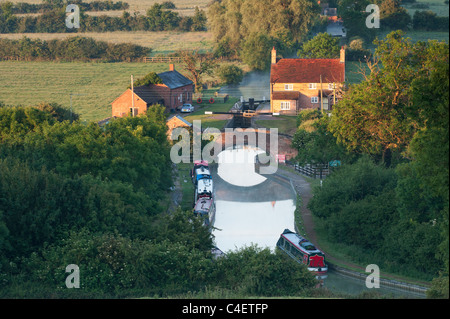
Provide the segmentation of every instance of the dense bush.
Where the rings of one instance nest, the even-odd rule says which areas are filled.
[[[21,40],[0,39],[0,58],[17,57],[26,60],[54,60],[77,61],[99,60],[111,62],[120,61],[134,61],[148,55],[152,49],[129,43],[114,44],[101,41],[97,41],[91,38],[77,36],[59,40],[49,40],[49,41],[37,39],[33,40],[24,36]]]
[[[161,106],[153,106],[144,116],[115,119],[102,128],[95,123],[87,125],[67,120],[67,113],[55,104],[43,104],[36,107],[0,107],[0,297],[41,298],[87,298],[161,296],[201,291],[206,287],[236,291],[243,295],[275,296],[280,295],[302,295],[317,283],[308,270],[286,257],[253,247],[228,254],[226,258],[215,260],[211,254],[212,236],[200,219],[192,218],[192,212],[176,211],[168,215],[159,204],[168,198],[172,172],[166,133],[166,119]],[[80,289],[67,289],[65,284],[67,276],[66,267],[71,264],[78,265],[80,272]]]
[[[324,181],[323,186],[314,190],[314,196],[310,202],[309,207],[316,215],[322,219],[327,230],[327,238],[334,242],[358,248],[361,254],[353,257],[366,262],[376,263],[386,271],[392,271],[427,278],[438,275],[439,271],[443,266],[438,247],[442,240],[442,234],[434,226],[444,206],[444,200],[433,195],[418,182],[419,177],[414,174],[414,164],[402,164],[395,169],[378,166],[364,156],[355,164],[345,166],[336,171]]]
[[[221,81],[226,84],[230,85],[231,84],[238,84],[242,81],[244,74],[242,69],[237,66],[233,65],[223,65],[217,70],[217,74]]]
[[[85,14],[84,10],[80,7],[80,28],[75,28],[71,29],[66,27],[65,22],[66,16],[65,7],[59,7],[46,11],[36,16],[16,16],[13,12],[13,7],[12,3],[6,2],[0,5],[0,33],[46,33],[101,32],[124,31],[170,31],[174,30],[181,31],[202,31],[206,30],[206,15],[204,11],[196,8],[194,16],[180,17],[178,13],[170,10],[164,9],[163,6],[157,3],[147,10],[146,16],[135,12],[133,15],[128,12],[124,11],[121,16],[115,16],[101,15],[97,16]]]
[[[33,3],[19,2],[14,4],[12,10],[14,14],[36,13],[41,12],[48,11],[54,9],[59,9],[67,5],[62,1],[47,1],[42,3]],[[82,0],[71,0],[70,3],[75,4],[79,6],[85,11],[102,11],[121,10],[125,10],[129,8],[129,4],[121,1],[115,2],[107,0],[106,1],[102,1],[82,2]]]
[[[449,17],[440,17],[435,13],[431,11],[415,11],[413,18],[413,30],[436,31],[448,31],[449,25]]]

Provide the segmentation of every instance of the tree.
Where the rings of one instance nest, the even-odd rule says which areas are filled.
[[[297,54],[299,58],[318,59],[335,59],[340,57],[339,39],[333,37],[327,33],[319,33],[312,39],[304,43],[300,49]]]
[[[206,29],[207,20],[206,13],[202,10],[199,9],[197,5],[195,8],[194,18],[193,16],[192,21],[192,25],[190,29],[190,30],[195,31],[205,31]]]
[[[263,33],[254,33],[249,35],[247,39],[243,42],[240,55],[243,62],[247,64],[251,69],[258,70],[266,70],[270,65],[270,53],[273,46],[273,42],[270,37]]]
[[[320,9],[315,1],[305,0],[225,0],[213,2],[208,11],[208,19],[209,27],[217,44],[226,42],[230,52],[235,52],[257,69],[264,69],[270,60],[270,49],[275,45],[280,53],[286,54],[292,52],[297,43],[305,39]],[[252,57],[252,45],[255,45],[256,51],[255,57]],[[261,51],[265,49],[269,50],[264,55]]]
[[[155,3],[151,8],[147,10],[147,19],[149,27],[149,30],[154,31],[166,31],[175,29],[178,25],[181,18],[179,17],[178,13],[168,10],[163,9],[161,4]]]
[[[196,93],[202,91],[203,76],[206,74],[211,74],[213,70],[216,66],[216,62],[211,53],[203,54],[196,51],[181,50],[177,52],[179,57],[180,56],[184,67],[189,73],[188,77],[194,84]]]
[[[233,65],[225,65],[220,67],[217,71],[217,73],[220,79],[226,84],[238,84],[242,81],[244,74],[243,75],[243,70],[237,66]]]
[[[414,44],[408,39],[402,38],[403,34],[400,30],[388,34],[385,40],[378,40],[374,42],[378,47],[375,51],[375,63],[368,62],[368,66],[371,72],[364,81],[351,87],[334,109],[330,126],[330,130],[336,137],[339,143],[343,143],[349,150],[361,152],[380,157],[388,166],[390,161],[390,154],[395,153],[399,154],[405,151],[418,127],[415,119],[408,115],[408,109],[412,106],[411,83],[414,79],[426,76],[428,68],[428,61],[444,59],[432,49],[438,44],[432,42],[428,43],[419,42]]]
[[[374,28],[371,29],[366,27],[366,19],[369,14],[365,12],[367,6],[374,2],[367,0],[338,0],[338,12],[340,16],[344,21],[347,33],[347,37],[350,38],[355,36],[359,36],[363,38],[369,42],[373,41],[376,35],[376,29]]]
[[[161,78],[154,72],[150,72],[142,78],[141,78],[137,80],[133,83],[134,87],[143,86],[147,86],[153,84],[163,84],[163,82]]]

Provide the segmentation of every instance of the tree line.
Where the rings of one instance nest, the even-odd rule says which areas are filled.
[[[207,20],[205,12],[196,7],[194,16],[181,17],[178,13],[164,8],[162,4],[155,3],[144,15],[137,13],[131,14],[125,10],[121,16],[116,17],[104,15],[96,16],[87,15],[80,7],[80,28],[68,29],[65,24],[66,16],[65,7],[61,7],[44,12],[37,16],[26,16],[18,17],[13,12],[13,5],[9,2],[0,3],[0,33],[53,33],[76,32],[101,32],[124,31],[201,31],[206,30],[206,22]]]
[[[152,49],[129,43],[115,44],[102,41],[97,41],[91,38],[75,36],[60,40],[56,39],[52,40],[31,39],[26,36],[19,40],[0,39],[0,59],[20,59],[29,61],[36,60],[40,61],[45,60],[84,61],[96,60],[108,62],[129,61],[137,61],[150,54]]]
[[[320,9],[316,1],[306,0],[288,0],[284,1],[272,0],[267,1],[249,0],[242,1],[236,0],[215,1],[208,9],[208,21],[209,29],[212,33],[216,44],[215,50],[217,55],[227,57],[238,57],[251,68],[261,70],[266,69],[270,63],[270,50],[275,46],[280,54],[289,54],[297,47],[298,43],[306,39],[309,31],[319,17]]]
[[[415,278],[433,281],[428,296],[448,298],[449,242],[448,226],[449,218],[449,127],[448,66],[449,62],[448,43],[433,41],[414,43],[400,31],[390,33],[385,39],[375,41],[376,48],[372,62],[368,62],[364,80],[358,84],[350,85],[343,93],[342,99],[334,106],[330,116],[323,115],[320,111],[304,111],[299,114],[299,128],[293,139],[293,145],[300,152],[297,159],[300,163],[325,164],[338,159],[342,165],[323,181],[323,185],[314,189],[314,196],[308,205],[327,232],[326,236],[329,241],[336,243],[357,262],[378,264],[382,271],[398,273]]]
[[[69,1],[59,0],[45,0],[41,3],[32,3],[22,2],[14,3],[11,11],[15,14],[38,13],[55,9],[59,9],[68,5],[69,4],[76,4],[85,11],[104,11],[121,10],[125,10],[129,8],[129,4],[125,2],[119,1],[115,2],[110,0],[102,1],[83,2],[82,0],[73,0]]]
[[[412,17],[402,5],[402,0],[360,0],[356,1],[350,0],[338,0],[336,3],[339,16],[343,19],[348,38],[355,37],[361,37],[368,42],[372,42],[377,34],[377,29],[373,28],[371,29],[366,27],[366,19],[370,13],[365,12],[367,5],[372,4],[378,5],[380,12],[380,30],[412,30],[441,31],[448,31],[449,17],[439,17],[431,11],[423,11],[417,10]]]
[[[253,246],[227,254],[226,258],[215,259],[211,251],[213,244],[211,232],[191,212],[178,210],[169,214],[167,210],[171,196],[172,168],[164,107],[159,105],[151,106],[145,115],[114,119],[104,126],[94,123],[82,124],[77,116],[55,104],[43,104],[33,107],[20,107],[8,106],[0,104],[0,297],[5,298],[115,298],[155,296],[166,297],[181,294],[199,294],[206,290],[239,297],[254,296],[308,295],[316,284],[315,276],[286,256]],[[77,264],[80,270],[80,289],[67,289],[66,284],[66,266]]]

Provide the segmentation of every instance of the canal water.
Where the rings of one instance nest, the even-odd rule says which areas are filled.
[[[255,148],[241,148],[235,149],[228,149],[221,152],[218,156],[218,166],[212,170],[216,201],[216,215],[213,233],[215,240],[215,245],[225,253],[254,245],[274,251],[280,235],[285,229],[295,230],[294,214],[296,206],[296,194],[288,181],[276,175],[261,175],[255,172],[254,157],[262,150]],[[424,296],[391,288],[366,288],[365,281],[330,271],[322,286],[332,291],[356,296],[364,292],[378,293],[387,298],[424,298]]]
[[[291,187],[285,181],[269,176],[263,176],[255,172],[254,160],[256,155],[263,151],[253,148],[238,148],[240,149],[225,150],[218,155],[218,166],[214,182],[216,198],[216,214],[213,234],[216,246],[224,252],[236,250],[253,245],[263,248],[268,248],[274,251],[280,235],[286,228],[294,230],[294,213],[296,206],[296,197]]]

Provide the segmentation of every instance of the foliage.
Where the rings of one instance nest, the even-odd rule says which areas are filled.
[[[340,53],[339,42],[339,38],[333,38],[330,34],[326,33],[319,33],[312,39],[304,43],[300,49],[297,54],[299,58],[320,59],[334,59],[339,58]]]
[[[380,156],[388,165],[390,161],[389,154],[405,152],[417,128],[417,122],[406,113],[409,108],[418,106],[412,104],[411,83],[414,79],[426,76],[429,71],[429,61],[447,59],[438,48],[446,45],[433,42],[426,43],[420,42],[414,44],[408,39],[401,38],[403,34],[400,30],[389,34],[385,40],[374,41],[377,46],[374,57],[376,62],[367,64],[371,71],[365,81],[351,87],[344,97],[334,109],[330,127],[330,131],[336,136],[339,143],[343,143],[350,150]]]
[[[64,5],[49,5],[49,9],[36,16],[17,16],[13,14],[13,5],[9,2],[4,2],[0,7],[0,33],[49,33],[96,32],[129,31],[168,31],[172,30],[183,31],[195,31],[206,30],[206,15],[204,11],[197,8],[194,17],[180,17],[178,13],[168,9],[164,9],[163,5],[156,3],[148,9],[145,15],[136,12],[132,15],[125,11],[122,16],[94,15],[86,15],[83,3],[80,8],[80,19],[81,23],[79,29],[69,29],[60,21],[65,21],[66,15]],[[97,5],[96,8],[100,9],[101,5]],[[94,2],[92,4],[92,8],[95,8]]]
[[[48,41],[37,39],[33,40],[29,38],[25,37],[19,40],[0,39],[0,57],[18,57],[27,61],[36,60],[55,60],[78,61],[86,61],[96,59],[112,62],[119,61],[134,61],[148,55],[151,51],[151,49],[130,43],[114,44],[101,41],[97,41],[91,38],[77,36],[59,40],[52,40]]]
[[[373,4],[373,1],[367,0],[337,0],[337,10],[340,16],[345,22],[345,26],[347,33],[347,37],[352,38],[350,37],[358,36],[369,42],[373,41],[376,35],[376,32],[374,28],[366,28],[366,19],[369,14],[364,11],[369,4]]]
[[[320,117],[314,120],[307,120],[308,115],[303,114],[303,120],[293,138],[292,146],[299,151],[296,159],[300,165],[309,164],[327,164],[333,160],[344,160],[344,158],[348,157],[343,147],[337,144],[336,140],[327,129],[329,121],[329,117]],[[310,128],[304,128],[306,123]],[[310,113],[309,116],[310,116],[315,113]]]
[[[137,80],[133,83],[134,87],[143,86],[147,86],[151,84],[163,84],[163,82],[161,78],[154,72],[150,72],[142,78],[141,78]]]
[[[14,14],[35,13],[60,8],[64,5],[63,1],[44,1],[41,3],[32,3],[22,2],[14,3],[12,10]],[[80,0],[73,0],[69,3],[78,5],[81,8],[86,11],[100,11],[121,10],[125,10],[129,8],[129,4],[125,2],[120,1],[114,2],[109,0],[103,1],[99,1],[83,2]]]
[[[269,67],[270,63],[270,53],[272,46],[272,41],[266,34],[262,33],[252,33],[243,41],[240,54],[242,61],[248,65],[251,69],[256,70],[265,70]]]
[[[184,67],[188,73],[188,78],[194,83],[195,89],[197,93],[202,91],[203,77],[204,75],[211,74],[213,70],[217,65],[216,61],[211,53],[204,54],[197,51],[179,50],[177,55],[180,56]]]
[[[292,52],[297,43],[305,39],[320,9],[315,1],[305,0],[288,0],[284,1],[274,0],[263,1],[255,0],[226,0],[214,2],[208,9],[208,20],[209,28],[218,46],[217,51],[224,51],[219,48],[227,47],[227,56],[233,52],[238,54],[255,68],[260,69],[269,65],[270,61],[270,48],[275,46],[280,53],[286,54]]]
[[[369,60],[372,54],[370,50],[366,49],[364,46],[364,40],[359,37],[355,37],[351,39],[351,40],[348,47],[346,47],[346,61],[365,61]]]
[[[219,287],[230,289],[236,289],[242,292],[246,295],[255,296],[297,295],[314,286],[316,282],[313,276],[304,266],[299,264],[282,253],[272,254],[269,249],[261,249],[255,246],[251,246],[227,254],[226,258],[221,258],[217,261],[212,275],[217,278]]]
[[[413,19],[413,30],[436,31],[448,31],[449,17],[439,17],[435,12],[431,11],[420,11],[418,10],[414,12]]]
[[[379,6],[380,12],[380,24],[381,28],[386,29],[397,30],[395,29],[405,30],[409,29],[410,25],[412,21],[411,17],[405,8],[401,6],[401,0],[379,0],[374,2]]]
[[[238,84],[242,81],[244,74],[242,69],[237,66],[233,65],[224,65],[220,67],[219,67],[217,71],[218,76],[222,82],[228,85],[233,84]]]
[[[360,261],[376,263],[387,271],[402,273],[418,278],[434,279],[428,296],[435,298],[448,297],[448,288],[443,288],[448,281],[449,257],[448,243],[449,239],[448,155],[449,150],[448,43],[435,41],[411,43],[409,39],[403,39],[400,31],[389,34],[385,40],[375,42],[378,46],[375,52],[375,61],[367,63],[371,72],[362,83],[351,87],[334,109],[328,129],[338,138],[335,142],[344,144],[349,151],[356,151],[363,156],[355,163],[344,166],[334,171],[321,186],[314,189],[314,196],[309,204],[311,211],[322,220],[329,240],[349,247],[358,252],[352,257]],[[315,112],[300,115],[297,142],[307,142],[318,122]],[[380,160],[379,151],[388,150],[397,153],[398,159],[385,167],[374,164],[367,156]],[[328,147],[322,146],[309,157],[309,161],[325,152]],[[321,137],[314,137],[313,144],[321,141]],[[299,151],[301,157],[309,153]]]
[[[425,189],[417,189],[417,179],[405,172],[376,165],[371,161],[363,157],[356,164],[344,166],[327,178],[321,187],[314,188],[314,196],[309,205],[314,214],[323,219],[327,230],[327,237],[331,241],[359,248],[363,253],[358,257],[367,262],[376,263],[386,271],[399,272],[401,267],[403,274],[413,274],[419,277],[426,278],[430,276],[436,276],[443,266],[443,262],[439,257],[439,243],[444,239],[433,222],[433,216],[438,216],[439,212],[442,207],[442,199],[435,202],[427,198],[429,192]]]
[[[206,287],[238,290],[247,295],[301,295],[315,284],[314,278],[305,268],[267,250],[252,249],[230,254],[230,259],[214,260],[211,254],[212,238],[209,229],[203,226],[201,219],[194,218],[191,211],[177,210],[169,214],[161,210],[159,203],[167,198],[167,190],[171,183],[171,164],[168,157],[169,149],[166,133],[166,117],[162,106],[152,106],[145,115],[112,120],[107,126],[100,127],[95,123],[86,125],[66,120],[67,114],[54,104],[42,104],[37,107],[0,107],[0,289],[2,297],[41,298],[111,298],[154,296],[168,296],[200,291]],[[65,270],[69,264],[79,265],[81,289],[66,289],[65,284],[68,274]]]

